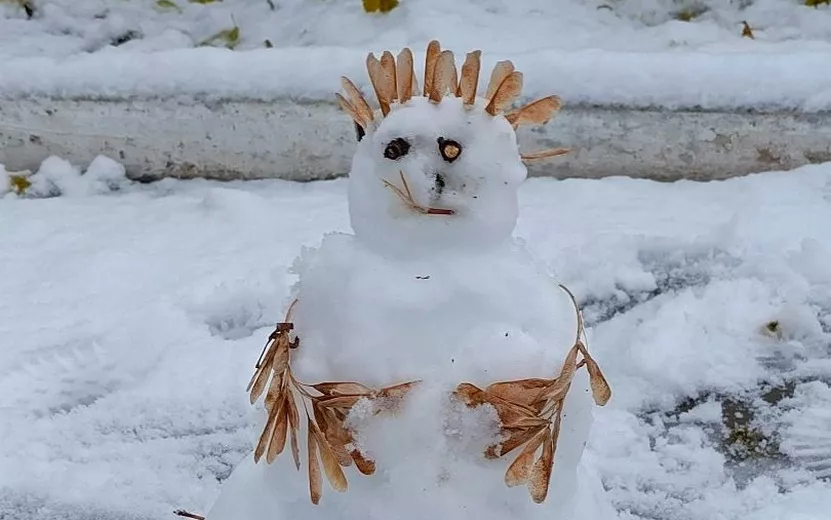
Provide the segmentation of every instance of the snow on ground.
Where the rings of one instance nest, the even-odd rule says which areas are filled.
[[[420,63],[428,40],[436,38],[459,55],[475,48],[483,49],[483,65],[489,69],[497,60],[512,59],[526,74],[526,96],[560,93],[568,103],[609,103],[642,106],[725,108],[742,107],[817,110],[831,108],[831,69],[826,65],[831,48],[831,6],[806,7],[801,0],[561,0],[529,0],[506,2],[499,0],[401,0],[400,6],[387,15],[364,14],[359,0],[270,0],[234,0],[204,4],[173,0],[176,7],[160,7],[157,0],[33,0],[38,11],[30,21],[22,9],[6,0],[0,2],[0,95],[66,95],[86,97],[163,96],[245,97],[265,99],[284,97],[331,100],[341,74],[363,80],[365,53],[412,46]],[[237,50],[199,46],[212,36],[239,27]],[[742,21],[748,21],[756,39],[742,37]],[[678,19],[685,15],[696,15],[689,23]]]
[[[0,204],[0,519],[167,519],[176,507],[204,513],[235,463],[249,454],[255,422],[244,388],[272,324],[281,318],[292,277],[286,272],[303,245],[315,245],[325,231],[348,230],[345,180],[307,184],[272,181],[229,183],[167,180],[145,186],[110,184],[117,191],[83,190],[66,181],[66,165],[50,159],[43,172],[71,187],[60,197],[22,199],[8,193]],[[599,410],[586,457],[598,471],[623,519],[686,520],[821,520],[831,507],[831,482],[815,479],[829,472],[829,414],[831,392],[831,163],[704,184],[683,181],[670,184],[619,178],[600,180],[530,179],[521,192],[521,217],[518,231],[578,295],[591,325],[590,346],[615,390],[611,404]],[[114,182],[116,166],[99,159],[92,174]]]

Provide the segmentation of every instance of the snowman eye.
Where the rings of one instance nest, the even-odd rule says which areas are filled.
[[[410,148],[410,144],[403,138],[397,138],[388,143],[384,151],[384,157],[391,160],[397,160],[407,154]]]
[[[450,140],[439,137],[438,140],[439,151],[443,159],[448,162],[451,163],[457,159],[462,153],[462,146],[457,142],[453,140]]]

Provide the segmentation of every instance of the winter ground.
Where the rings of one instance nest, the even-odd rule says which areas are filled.
[[[0,96],[48,95],[89,97],[175,96],[330,99],[344,73],[366,87],[364,64],[366,53],[412,46],[420,63],[427,42],[435,37],[459,55],[476,48],[482,49],[486,71],[499,59],[512,59],[525,75],[525,94],[529,97],[559,93],[568,104],[582,103],[639,106],[821,110],[831,108],[831,67],[826,66],[831,48],[831,6],[805,7],[803,0],[531,0],[507,2],[500,0],[401,0],[400,6],[387,15],[366,15],[359,0],[223,0],[204,4],[181,0],[31,0],[37,9],[32,19],[12,0],[0,0]],[[222,47],[230,42],[220,38],[203,47],[212,37],[236,27],[240,30],[234,51]],[[756,39],[742,37],[743,20],[748,22]]]
[[[291,276],[285,272],[303,245],[314,245],[325,231],[348,230],[344,180],[306,184],[272,181],[229,183],[166,180],[152,185],[124,185],[116,192],[71,180],[72,173],[53,160],[45,171],[64,196],[23,200],[7,194],[0,206],[0,517],[18,520],[167,519],[176,507],[204,513],[233,466],[248,453],[253,426],[245,386],[272,323],[281,318]],[[586,457],[598,469],[622,519],[677,520],[826,520],[831,503],[831,475],[831,202],[831,163],[788,172],[763,174],[721,182],[667,184],[620,178],[600,180],[530,179],[521,192],[522,214],[518,232],[578,295],[591,325],[590,345],[616,392],[610,405],[599,410]],[[111,164],[98,162],[96,178],[116,182]],[[774,331],[762,332],[774,320]]]

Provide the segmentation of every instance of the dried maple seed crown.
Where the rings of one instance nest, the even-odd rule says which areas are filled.
[[[356,382],[323,382],[311,385],[297,381],[291,369],[291,350],[300,347],[299,338],[289,339],[294,327],[290,320],[295,301],[289,308],[284,319],[271,334],[255,367],[255,372],[247,388],[253,405],[266,390],[265,403],[268,417],[254,452],[255,463],[265,455],[269,464],[283,451],[288,436],[296,469],[300,471],[301,463],[297,437],[300,426],[297,398],[303,404],[307,426],[307,456],[310,496],[313,504],[318,504],[322,495],[321,461],[327,479],[333,489],[343,492],[349,487],[343,468],[355,465],[363,475],[373,475],[377,465],[354,445],[353,434],[346,426],[347,415],[359,401],[366,399],[374,402],[376,414],[396,412],[407,393],[420,381],[410,381],[378,389]],[[611,390],[597,363],[590,355],[586,346],[582,316],[572,293],[565,286],[559,285],[570,296],[577,315],[576,341],[567,354],[558,377],[494,382],[483,389],[465,381],[456,387],[454,396],[471,408],[490,404],[500,417],[502,440],[486,449],[485,458],[497,459],[523,446],[522,450],[507,468],[504,479],[508,487],[525,484],[533,501],[539,503],[547,497],[565,400],[577,370],[583,367],[587,368],[594,402],[602,407],[610,400]]]
[[[468,53],[458,74],[453,51],[441,49],[440,42],[433,40],[428,44],[425,61],[422,96],[435,103],[440,103],[446,95],[461,98],[466,109],[471,109],[476,102],[481,64],[481,51],[477,50]],[[497,63],[492,71],[484,97],[484,110],[493,117],[505,117],[515,130],[521,125],[546,124],[562,106],[559,97],[555,95],[548,96],[507,112],[503,112],[520,95],[523,84],[523,74],[515,69],[512,61],[506,60]],[[390,51],[384,51],[380,60],[370,53],[366,61],[367,70],[379,107],[382,118],[387,116],[394,104],[406,105],[420,90],[415,76],[413,54],[409,48],[404,48],[395,58]],[[335,93],[340,106],[362,130],[361,135],[377,125],[376,113],[353,82],[345,77],[341,77],[344,94]],[[566,148],[554,148],[520,155],[525,163],[564,155],[570,151]]]

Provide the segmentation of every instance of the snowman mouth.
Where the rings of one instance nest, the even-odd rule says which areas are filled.
[[[407,207],[419,213],[427,215],[438,215],[451,216],[456,214],[456,211],[452,209],[432,207],[426,207],[420,204],[414,199],[405,175],[403,171],[399,171],[402,187],[400,187],[393,183],[385,179],[381,179],[385,186],[395,193]]]

